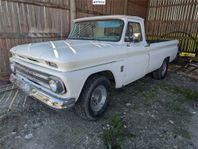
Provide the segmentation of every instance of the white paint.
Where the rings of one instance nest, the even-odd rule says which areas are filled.
[[[28,51],[30,51],[31,43],[29,43],[28,46]]]
[[[95,5],[106,5],[106,0],[92,0],[92,4]]]
[[[59,58],[59,55],[55,45],[52,41],[49,42],[51,43],[53,50],[54,54],[56,58]]]
[[[90,43],[91,43],[95,46],[101,48],[103,47],[101,46],[100,45],[95,43],[96,42],[90,41]]]
[[[68,42],[64,41],[64,42],[74,54],[78,53],[76,51]]]

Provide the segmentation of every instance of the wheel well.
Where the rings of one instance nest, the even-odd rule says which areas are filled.
[[[102,72],[98,72],[93,74],[89,76],[87,80],[91,77],[95,75],[98,75],[103,76],[107,78],[108,78],[111,83],[112,87],[115,87],[116,84],[114,76],[112,72],[110,71],[100,71]]]
[[[168,60],[169,63],[170,61],[170,57],[168,56],[169,57],[164,58]]]

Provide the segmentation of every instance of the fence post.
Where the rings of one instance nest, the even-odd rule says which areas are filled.
[[[70,0],[70,25],[72,29],[73,25],[72,20],[76,19],[76,0]]]
[[[127,15],[128,11],[128,0],[125,0],[124,3],[124,15]]]

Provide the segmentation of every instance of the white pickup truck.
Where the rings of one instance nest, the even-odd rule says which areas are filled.
[[[84,118],[90,120],[96,120],[103,115],[110,101],[112,88],[120,88],[130,83],[143,77],[147,74],[152,72],[154,79],[162,79],[166,77],[169,62],[173,61],[176,57],[178,50],[178,40],[148,43],[145,38],[144,21],[142,18],[138,17],[118,15],[113,15],[111,16],[88,17],[74,20],[74,26],[67,40],[43,42],[39,43],[32,43],[13,47],[10,51],[12,55],[10,59],[10,64],[12,72],[10,80],[26,93],[30,96],[55,109],[63,109],[73,107],[77,113]]]

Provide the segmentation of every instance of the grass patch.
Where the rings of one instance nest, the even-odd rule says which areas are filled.
[[[167,111],[179,114],[189,114],[188,110],[184,108],[182,104],[175,101],[171,101],[173,102],[169,102],[165,103],[165,106],[164,106],[166,110]]]
[[[175,85],[172,85],[164,83],[162,84],[160,84],[159,87],[160,88],[164,91],[166,92],[167,98],[169,98],[169,100],[166,100],[161,104],[164,105],[166,111],[173,112],[179,114],[189,114],[189,112],[184,105],[185,102],[197,102],[198,100],[198,92],[194,90],[187,88],[183,87],[179,87]]]
[[[155,98],[158,92],[158,88],[156,87],[154,87],[149,90],[143,92],[143,96],[146,98]]]
[[[146,106],[150,106],[155,102],[159,100],[157,97],[157,96],[159,92],[159,90],[157,86],[154,87],[149,90],[144,91],[142,94],[144,98],[143,101],[144,101],[144,105]]]
[[[185,129],[179,128],[177,128],[175,133],[178,135],[182,136],[183,138],[190,139],[192,138],[190,132]]]
[[[147,90],[142,92],[143,98],[144,96],[143,103],[146,106],[150,106],[155,103],[158,102],[159,102],[164,106],[167,111],[184,114],[188,114],[189,113],[187,109],[186,110],[183,104],[184,101],[190,101],[197,102],[198,100],[198,92],[194,90],[183,87],[179,87],[174,85],[171,85],[164,83],[153,87]],[[166,97],[168,98],[173,98],[171,97],[172,95],[174,98],[174,99],[166,100],[163,102],[160,101],[160,94],[164,91],[166,92],[162,94],[164,94],[170,97]],[[173,94],[177,96],[175,97],[174,97]]]
[[[182,87],[167,85],[166,85],[162,88],[165,89],[167,91],[171,92],[175,94],[179,94],[186,98],[188,100],[196,102],[198,101],[198,92],[194,90]]]
[[[188,99],[194,101],[198,101],[198,92],[195,91],[190,89],[179,87],[174,87],[175,94],[176,93],[178,93],[182,95]]]
[[[182,137],[189,139],[191,139],[192,138],[190,132],[189,132],[186,130],[182,129],[180,132]]]
[[[124,138],[127,137],[133,138],[136,137],[134,134],[129,133],[129,132],[124,130],[123,123],[123,119],[120,118],[120,117],[116,117],[112,119],[110,123],[110,128],[107,130],[105,130],[102,136],[102,139],[107,149],[121,149],[121,144]]]

